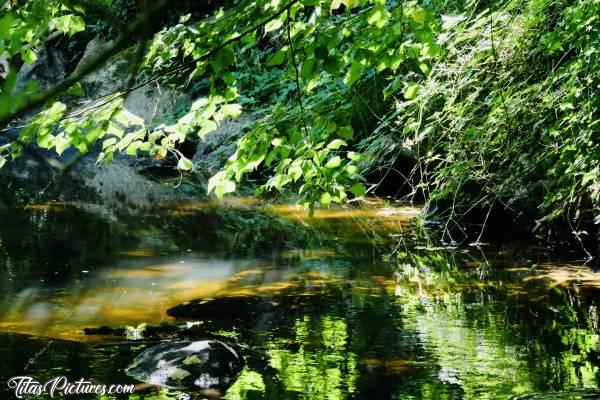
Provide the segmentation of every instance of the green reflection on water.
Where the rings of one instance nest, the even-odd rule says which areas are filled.
[[[597,308],[600,278],[576,263],[554,263],[535,252],[513,245],[479,251],[418,246],[420,239],[410,235],[410,221],[416,210],[379,204],[363,209],[327,210],[308,221],[297,207],[241,204],[227,207],[199,204],[170,208],[142,218],[111,220],[62,208],[33,207],[4,217],[0,231],[1,302],[0,329],[34,336],[0,334],[0,352],[6,364],[0,378],[26,373],[46,379],[59,373],[109,383],[131,381],[122,371],[135,355],[149,345],[111,345],[115,338],[83,336],[79,331],[83,326],[154,324],[168,319],[166,309],[187,300],[230,296],[256,304],[256,311],[241,315],[227,315],[235,309],[223,309],[222,318],[200,319],[195,335],[220,334],[228,340],[238,340],[248,363],[234,385],[222,394],[228,399],[507,399],[530,394],[537,398],[596,398],[600,380],[600,345]],[[47,340],[40,336],[76,339],[78,343],[54,339],[40,360],[28,364],[28,355],[43,350]],[[146,391],[130,398],[173,399],[182,393]]]

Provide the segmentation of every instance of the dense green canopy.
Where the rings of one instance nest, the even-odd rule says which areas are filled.
[[[250,111],[258,116],[223,169],[210,180],[209,189],[219,197],[234,190],[244,176],[258,170],[264,178],[262,190],[295,188],[307,206],[336,204],[366,193],[365,175],[371,171],[398,172],[396,186],[410,183],[409,195],[423,195],[435,204],[447,227],[460,226],[476,209],[479,222],[486,222],[493,207],[498,205],[544,224],[561,220],[579,241],[600,221],[600,156],[598,104],[599,1],[520,0],[492,2],[349,0],[229,1],[218,4],[183,1],[146,3],[127,0],[8,0],[0,10],[0,51],[6,71],[0,94],[0,127],[10,140],[0,147],[0,165],[19,156],[32,144],[61,153],[71,146],[86,154],[96,143],[103,148],[98,161],[109,162],[118,151],[133,155],[145,152],[157,159],[175,155],[179,171],[193,171],[194,163],[179,150],[183,142],[203,138],[215,130],[223,120]],[[55,35],[65,35],[72,50],[96,34],[113,39],[88,62],[51,87],[39,89],[33,81],[21,90],[15,89],[17,66],[36,61],[36,49]],[[162,123],[149,125],[123,108],[124,99],[133,92],[158,81],[194,95],[195,99]],[[129,59],[131,78],[118,92],[96,98],[81,107],[75,97],[82,94],[81,80],[115,56]],[[399,166],[398,159],[408,158],[412,164]]]

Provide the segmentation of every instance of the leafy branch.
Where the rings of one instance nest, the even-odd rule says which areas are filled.
[[[5,126],[15,119],[21,117],[31,110],[43,104],[64,92],[106,63],[111,58],[131,44],[131,37],[135,34],[144,26],[150,22],[154,16],[166,6],[167,0],[161,0],[148,7],[144,13],[134,21],[108,46],[104,49],[90,61],[74,72],[71,75],[40,93],[33,94],[22,104],[18,105],[2,115],[0,119],[0,126]]]

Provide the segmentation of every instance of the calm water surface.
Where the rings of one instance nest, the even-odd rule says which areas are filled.
[[[259,204],[242,199],[223,204],[201,203],[171,206],[139,216],[125,216],[102,212],[85,212],[57,203],[0,210],[0,381],[15,375],[31,375],[42,381],[60,375],[107,384],[136,382],[122,372],[139,352],[161,339],[208,337],[218,336],[240,345],[248,363],[235,384],[223,395],[228,399],[557,399],[600,398],[600,332],[598,318],[600,276],[581,263],[550,260],[543,249],[518,244],[455,248],[441,246],[411,224],[419,209],[380,202],[348,208],[318,211],[312,220],[307,219],[305,211],[294,206]],[[193,299],[216,299],[229,298],[212,318],[175,320],[167,315],[167,309]],[[129,398],[196,398],[196,394],[140,392]],[[103,329],[85,335],[84,328],[124,328],[117,332]],[[3,387],[0,398],[10,397]]]

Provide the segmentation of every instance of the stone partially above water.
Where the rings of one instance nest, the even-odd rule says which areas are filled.
[[[245,364],[241,354],[231,346],[220,341],[212,340],[202,340],[160,344],[147,349],[136,357],[132,365],[127,368],[127,373],[131,376],[146,383],[169,389],[186,390],[225,389],[232,385]]]

